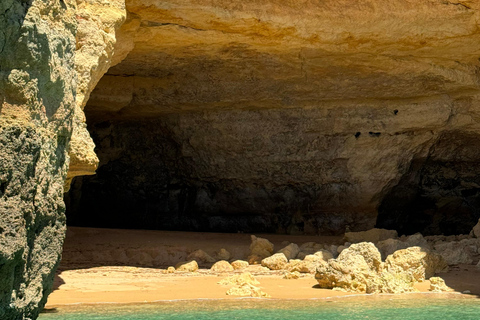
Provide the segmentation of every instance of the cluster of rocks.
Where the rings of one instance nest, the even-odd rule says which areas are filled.
[[[275,252],[273,243],[266,239],[251,235],[250,255],[244,260],[232,260],[229,252],[223,249],[216,253],[214,258],[202,250],[197,250],[189,254],[186,261],[169,268],[167,272],[183,271],[194,272],[201,266],[211,266],[210,271],[216,273],[242,272],[252,265],[258,265],[264,269],[283,273],[285,279],[297,279],[304,274],[314,274],[320,287],[352,292],[375,293],[399,293],[416,291],[415,284],[430,278],[432,292],[450,291],[443,279],[433,276],[437,273],[448,271],[448,265],[473,264],[478,262],[480,253],[480,221],[469,235],[447,236],[430,236],[424,237],[420,234],[399,237],[395,230],[376,229],[360,232],[349,232],[345,234],[343,245],[323,244],[310,242],[299,245],[292,243],[287,244],[281,249]],[[267,296],[251,282],[245,282],[230,290],[228,294],[259,296]]]
[[[261,283],[251,275],[253,274],[248,272],[244,272],[244,273],[233,275],[218,282],[218,284],[227,286],[234,285],[225,293],[228,295],[240,296],[259,297],[270,297],[270,295],[264,292],[257,286]]]

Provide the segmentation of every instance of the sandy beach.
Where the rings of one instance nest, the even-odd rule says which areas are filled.
[[[238,297],[226,295],[229,286],[219,285],[219,281],[233,274],[249,272],[260,282],[259,287],[274,299],[307,299],[346,296],[350,293],[319,288],[313,274],[302,274],[299,279],[284,279],[284,271],[272,271],[257,265],[252,265],[244,269],[226,273],[214,273],[204,267],[193,273],[184,272],[166,273],[165,269],[177,259],[183,259],[186,253],[200,248],[213,255],[222,248],[229,250],[235,258],[245,258],[250,243],[249,234],[225,234],[101,229],[79,228],[70,228],[68,233],[64,251],[64,258],[57,272],[53,292],[50,296],[46,307],[51,308],[69,304],[154,302],[164,300],[187,299],[238,299]],[[480,295],[480,272],[472,265],[451,266],[449,272],[440,275],[457,294],[469,290],[471,295]],[[326,243],[341,243],[341,237],[331,237],[277,235],[260,235],[270,239],[279,249],[285,241],[301,244],[310,241]],[[429,292],[429,281],[417,284],[417,289],[421,292]]]

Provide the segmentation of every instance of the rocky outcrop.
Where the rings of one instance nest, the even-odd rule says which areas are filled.
[[[74,59],[76,23],[75,14],[75,2],[71,0],[59,1],[33,1],[1,0],[0,5],[0,316],[1,320],[35,319],[52,289],[54,273],[59,262],[65,233],[65,222],[63,196],[63,186],[68,167],[68,146],[72,129],[72,118],[76,89]]]
[[[111,66],[121,61],[126,56],[120,49],[115,58],[116,33],[126,18],[125,0],[117,0],[105,2],[99,1],[76,0],[77,7],[76,12],[76,17],[78,24],[78,31],[76,35],[75,69],[77,76],[76,102],[74,110],[73,127],[69,152],[70,162],[65,188],[68,192],[72,178],[76,176],[90,175],[94,174],[98,164],[98,158],[94,151],[95,146],[87,129],[85,116],[83,110],[93,90],[101,78]]]
[[[320,287],[352,292],[369,293],[400,293],[416,291],[414,284],[431,277],[436,273],[447,270],[447,265],[440,255],[425,250],[419,247],[413,247],[395,252],[393,255],[387,257],[385,263],[382,262],[380,253],[372,243],[362,242],[351,246],[341,252],[337,259],[332,259],[319,265],[315,275]]]

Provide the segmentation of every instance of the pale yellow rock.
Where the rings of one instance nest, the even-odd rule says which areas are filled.
[[[435,273],[443,272],[448,270],[448,266],[445,260],[439,254],[432,252],[427,249],[419,247],[410,247],[410,248],[399,250],[388,256],[385,261],[385,269],[392,273],[406,273],[411,275],[416,281],[421,282],[435,275]]]
[[[244,284],[240,286],[233,287],[226,292],[227,295],[241,296],[254,297],[263,297],[267,298],[271,296],[264,292],[258,287],[254,286],[250,284]]]
[[[286,257],[283,253],[278,253],[266,258],[261,261],[262,266],[269,268],[271,270],[279,270],[284,269],[288,262],[287,258]]]
[[[243,269],[249,266],[249,263],[246,261],[240,260],[236,260],[231,263],[232,267],[236,270],[241,269]]]
[[[238,275],[238,274],[225,278],[218,282],[218,284],[223,285],[236,285],[240,286],[245,284],[256,285],[260,284],[260,282],[253,277],[251,273],[247,272],[242,273]]]
[[[190,260],[192,261],[182,262],[178,263],[175,267],[177,272],[178,271],[189,272],[194,272],[198,270],[198,265],[196,261],[194,260]]]
[[[432,277],[429,279],[430,283],[430,288],[429,290],[433,292],[449,292],[453,291],[453,289],[447,286],[442,278],[438,277]]]
[[[286,279],[299,279],[300,277],[300,272],[296,271],[292,272],[287,272],[285,273],[283,278]]]
[[[170,266],[166,269],[166,272],[170,274],[170,273],[174,273],[176,269],[174,268],[176,267]]]
[[[229,272],[234,270],[234,268],[228,261],[222,260],[217,262],[209,269],[213,272]]]
[[[95,145],[87,130],[83,110],[91,93],[101,78],[111,66],[116,42],[116,33],[124,22],[127,14],[124,0],[115,0],[106,2],[98,0],[99,1],[76,0],[77,4],[76,14],[78,25],[76,39],[75,66],[77,78],[76,104],[74,109],[72,138],[71,136],[69,155],[70,159],[70,165],[64,190],[68,191],[71,180],[75,176],[95,174],[99,160],[94,151]]]

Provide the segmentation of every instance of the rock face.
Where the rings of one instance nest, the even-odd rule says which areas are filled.
[[[75,1],[1,0],[0,5],[0,318],[5,320],[22,319],[35,319],[52,289],[54,273],[59,261],[65,232],[65,222],[63,196],[63,187],[68,167],[68,146],[72,129],[72,115],[76,89],[74,61],[76,22],[75,17]]]
[[[115,47],[124,60],[111,68],[99,82],[85,109],[100,161],[97,176],[77,178],[67,199],[69,221],[77,225],[195,230],[340,234],[348,227],[351,231],[367,230],[375,226],[409,234],[468,233],[480,216],[479,169],[479,90],[477,53],[480,49],[480,35],[475,22],[479,15],[479,4],[455,5],[448,2],[424,0],[413,2],[371,0],[354,5],[332,0],[317,2],[247,2],[126,0],[127,20],[117,33]]]

